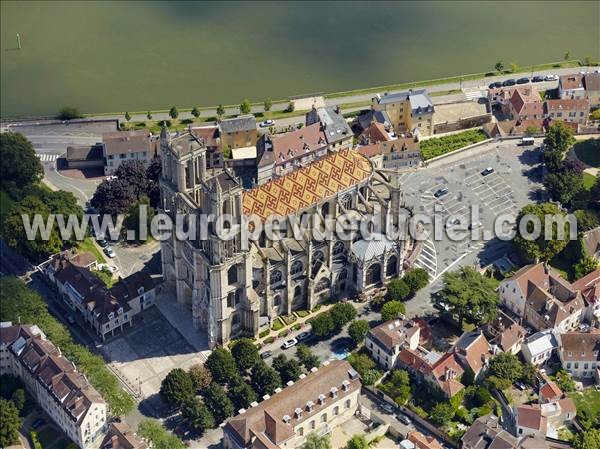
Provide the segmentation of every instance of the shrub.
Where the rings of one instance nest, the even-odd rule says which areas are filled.
[[[32,443],[34,449],[42,449],[42,446],[40,440],[39,442],[39,437],[37,432],[32,430],[31,432],[30,430],[30,439]]]
[[[298,323],[298,324],[293,325],[291,329],[294,331],[300,330],[302,327],[302,325]]]
[[[262,331],[259,334],[259,338],[263,338],[267,336],[268,334],[269,336],[270,330],[271,329],[266,329]]]
[[[278,337],[286,337],[289,333],[290,332],[289,329],[286,329],[284,330],[279,333],[278,332]]]
[[[487,139],[486,134],[481,130],[469,130],[463,132],[438,138],[432,138],[421,142],[420,146],[421,151],[424,161],[464,147]]]
[[[280,318],[279,316],[273,323],[272,327],[270,328],[274,331],[278,331],[281,330],[284,326],[284,324]]]
[[[63,120],[68,120],[77,118],[81,118],[82,116],[78,109],[74,107],[66,106],[59,110],[58,119]]]
[[[187,124],[191,124],[195,121],[193,119],[189,118],[185,119],[180,120],[180,123],[185,125]]]
[[[270,344],[274,342],[275,341],[275,337],[273,336],[269,336],[271,337],[266,338],[264,342],[266,344]]]
[[[310,312],[306,310],[299,310],[295,312],[294,313],[300,318],[304,318],[310,314]]]

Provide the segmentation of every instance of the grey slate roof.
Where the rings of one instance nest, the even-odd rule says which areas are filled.
[[[425,89],[421,89],[419,90],[406,91],[390,94],[386,94],[376,97],[379,104],[386,104],[409,100],[411,104],[411,108],[414,113],[434,112],[433,102]]]
[[[389,116],[386,111],[376,111],[370,110],[358,116],[358,120],[359,124],[363,130],[367,129],[369,127],[373,120],[386,126],[391,126],[392,124],[391,120]]]
[[[324,108],[314,108],[306,114],[306,125],[309,126],[315,123],[321,122],[328,143],[331,144],[339,141],[352,135],[352,132],[348,124],[338,108],[334,107],[326,107]]]
[[[228,134],[235,132],[256,130],[256,121],[254,115],[243,115],[235,118],[225,119],[220,122],[221,131]]]

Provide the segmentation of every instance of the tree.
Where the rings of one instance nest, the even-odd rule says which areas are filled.
[[[207,388],[212,382],[212,376],[209,370],[204,366],[200,364],[196,364],[191,366],[188,372],[189,376],[196,391],[201,391]]]
[[[207,430],[215,427],[215,421],[213,416],[205,404],[198,398],[193,398],[185,403],[182,408],[182,417],[188,424],[192,428],[202,435]]]
[[[531,363],[525,363],[522,367],[521,381],[526,384],[531,386],[535,386],[537,379],[537,368]]]
[[[174,106],[173,105],[169,111],[169,115],[172,119],[176,119],[179,115],[178,109]]]
[[[251,111],[251,104],[249,100],[247,99],[246,99],[240,104],[239,109],[241,114],[249,114]]]
[[[518,69],[518,65],[514,62],[510,64],[511,68],[511,72],[514,73],[516,73]]]
[[[160,202],[160,192],[159,179],[161,175],[162,171],[162,166],[160,156],[156,156],[152,158],[146,170],[147,188],[146,192],[148,197],[150,201],[150,205],[155,208],[159,206]]]
[[[407,371],[403,370],[393,370],[386,381],[381,386],[382,390],[389,396],[399,405],[404,405],[410,397],[411,391],[411,384],[410,377]]]
[[[221,104],[220,103],[216,109],[216,113],[218,117],[219,120],[224,116],[226,111],[225,110],[224,106]]]
[[[20,412],[25,404],[26,398],[25,391],[21,388],[17,388],[11,396],[11,400],[14,404],[18,411]]]
[[[27,215],[32,224],[35,216],[38,215],[42,218],[43,223],[47,223],[48,217],[52,212],[48,206],[38,198],[31,196],[26,196],[22,201],[14,205],[4,222],[4,238],[10,247],[14,248],[21,254],[35,262],[39,262],[46,258],[50,255],[61,251],[63,242],[55,225],[48,235],[48,239],[44,239],[40,232],[37,232],[33,240],[28,240],[22,217],[22,215]]]
[[[583,60],[585,66],[591,66],[592,64],[592,57],[590,55],[586,55],[584,58],[584,62]]]
[[[574,214],[577,220],[577,225],[578,232],[585,232],[595,228],[600,225],[598,218],[595,214],[588,210],[580,210],[582,209],[574,211]]]
[[[120,214],[124,214],[128,211],[130,207],[137,199],[134,189],[125,180],[120,179],[104,180],[99,184],[89,203],[95,208],[99,210],[100,214],[108,214],[114,217]]]
[[[159,394],[164,401],[170,405],[179,407],[183,405],[184,402],[194,397],[194,387],[191,378],[187,372],[180,368],[175,368],[168,373],[161,383]]]
[[[0,398],[0,447],[7,447],[18,442],[18,432],[21,426],[21,421],[18,410],[12,402],[4,399]]]
[[[357,315],[356,309],[352,305],[351,303],[348,302],[344,303],[337,303],[329,310],[334,326],[336,330],[340,330],[343,326],[354,319]]]
[[[431,421],[435,424],[439,426],[445,426],[451,421],[455,414],[455,411],[449,403],[439,403],[434,406],[431,412],[430,417]]]
[[[318,337],[322,337],[326,336],[330,334],[334,331],[335,327],[331,314],[329,312],[325,312],[320,314],[311,320],[310,321],[313,333]]]
[[[231,353],[222,347],[220,347],[213,350],[207,359],[204,366],[210,370],[213,380],[222,385],[225,385],[231,379],[238,374],[236,363]]]
[[[530,261],[540,260],[543,261],[548,261],[563,250],[569,241],[569,236],[570,226],[563,213],[555,204],[550,203],[528,204],[522,209],[517,218],[518,225],[525,215],[535,215],[541,224],[541,231],[539,236],[535,240],[526,239],[518,229],[513,240],[513,244],[523,259]],[[552,225],[551,232],[547,240],[545,234],[546,224],[546,220],[552,220],[553,216],[564,219],[563,238],[558,238],[559,227],[555,221]],[[534,223],[528,222],[526,228],[529,233],[533,232]]]
[[[320,363],[318,356],[312,353],[312,352],[307,346],[303,344],[296,345],[296,356],[299,361],[304,367],[308,371],[314,367],[318,367]]]
[[[331,444],[330,439],[328,435],[318,436],[316,433],[312,432],[307,436],[305,443],[300,446],[300,449],[331,449]]]
[[[580,261],[573,267],[574,278],[579,279],[592,272],[596,270],[600,265],[598,261],[594,258],[587,255],[584,255]]]
[[[295,108],[295,106],[293,102],[290,102],[286,108],[285,108],[284,112],[289,113],[294,112]]]
[[[504,71],[504,64],[501,60],[497,62],[494,67],[496,71],[500,74]]]
[[[198,118],[199,117],[201,113],[199,109],[197,107],[193,107],[191,111],[191,114],[196,118]]]
[[[355,320],[350,323],[348,330],[349,335],[357,346],[363,342],[370,329],[368,321],[364,320]]]
[[[82,116],[78,109],[74,107],[69,106],[65,106],[59,110],[58,119],[61,120],[69,120],[77,118],[81,118]]]
[[[285,384],[290,381],[295,381],[299,378],[302,373],[302,370],[298,361],[294,359],[289,360],[282,354],[273,360],[273,369],[277,370],[281,378],[282,383]]]
[[[429,281],[429,275],[427,271],[421,268],[415,268],[408,270],[402,279],[406,283],[410,290],[411,294],[416,292],[428,285]]]
[[[128,123],[131,119],[131,116],[129,112],[125,112],[125,115],[124,116],[127,122],[128,120]]]
[[[503,352],[492,358],[490,362],[489,373],[499,378],[506,379],[512,383],[521,377],[523,372],[523,368],[521,363],[518,358],[513,353]]]
[[[272,106],[272,100],[269,98],[267,98],[264,102],[264,111],[267,112],[271,110]]]
[[[146,194],[148,187],[147,169],[144,163],[138,160],[128,160],[121,163],[115,173],[118,179],[128,184],[132,190],[137,199]]]
[[[570,392],[575,391],[575,384],[573,380],[565,370],[561,369],[556,372],[554,376],[551,376],[552,380],[554,380],[559,388],[564,392]]]
[[[495,316],[497,312],[498,295],[495,290],[496,286],[495,281],[481,274],[472,267],[462,267],[460,270],[448,272],[444,274],[444,286],[439,295],[441,300],[450,306],[450,312],[458,317],[459,326],[462,328],[463,321],[465,317],[478,325],[491,321]]]
[[[549,150],[544,152],[542,157],[545,166],[550,173],[554,173],[559,172],[562,168],[564,156],[562,152],[555,150]]]
[[[348,357],[348,361],[356,371],[362,377],[370,370],[375,369],[376,366],[375,361],[365,354],[357,353],[353,353]]]
[[[231,352],[237,366],[240,371],[244,372],[253,366],[260,360],[260,356],[258,350],[253,341],[247,338],[241,338],[233,342],[231,349]]]
[[[142,230],[145,225],[146,232],[150,229],[152,220],[155,215],[155,210],[149,205],[150,201],[148,197],[142,196],[139,200],[132,204],[127,213],[127,216],[123,222],[127,229],[134,231],[135,239],[146,241],[147,237],[143,239]],[[146,207],[146,213],[144,218],[141,214],[141,208]],[[145,217],[145,223],[142,221]]]
[[[389,282],[387,289],[387,299],[394,301],[398,301],[405,300],[411,293],[410,287],[407,284],[403,279],[394,279]]]
[[[147,118],[148,120],[152,120],[152,116],[153,118],[151,111],[148,111],[147,114]]]
[[[571,55],[571,51],[569,50],[567,50],[564,55],[564,60],[567,61],[570,59]]]
[[[382,306],[381,313],[381,318],[383,321],[387,321],[395,319],[402,315],[406,312],[404,303],[400,301],[389,301]]]
[[[547,131],[544,142],[550,149],[558,151],[564,154],[576,143],[572,129],[559,120],[552,124]]]
[[[153,449],[185,449],[186,447],[182,441],[175,435],[166,431],[164,427],[157,421],[150,419],[145,419],[140,422],[137,434],[150,443]]]
[[[531,125],[526,128],[525,133],[526,136],[533,136],[539,133],[540,133],[540,128],[532,125]]]
[[[551,173],[544,179],[544,185],[551,198],[567,207],[571,205],[573,200],[577,198],[585,190],[584,183],[584,178],[582,173],[579,173],[567,171],[561,171],[563,172]]]
[[[251,403],[257,401],[257,396],[253,389],[241,376],[236,376],[229,384],[228,395],[236,411],[242,408],[248,409]]]
[[[222,386],[213,382],[204,392],[204,401],[206,406],[213,416],[216,424],[220,424],[226,419],[234,414],[234,410],[233,405]]]
[[[44,174],[43,167],[30,141],[19,133],[8,132],[0,134],[0,172],[2,175],[0,178],[0,186],[15,198],[17,190],[38,182]]]
[[[572,448],[575,449],[600,449],[600,429],[591,429],[582,433],[578,433],[574,438]]]
[[[484,382],[487,389],[493,390],[497,390],[501,391],[510,388],[511,384],[510,380],[498,377],[493,375],[486,378]]]
[[[280,388],[282,385],[281,379],[278,373],[261,360],[251,369],[251,383],[252,387],[259,397],[263,397],[265,395],[272,395],[276,388]]]
[[[346,446],[346,449],[369,449],[369,444],[364,435],[359,434],[352,436],[352,437],[348,442]]]

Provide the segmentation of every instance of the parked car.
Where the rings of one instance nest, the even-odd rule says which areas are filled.
[[[539,76],[534,76],[531,81],[534,83],[543,82],[545,77],[537,75]]]
[[[401,422],[406,425],[411,425],[412,423],[411,419],[407,416],[403,414],[398,414],[397,417],[397,419]]]
[[[261,359],[267,359],[271,357],[273,355],[271,351],[266,351],[260,354]]]
[[[34,421],[33,420],[32,427],[34,429],[36,429],[40,427],[46,423],[45,419],[39,418]]]
[[[274,120],[266,120],[260,123],[259,122],[259,127],[262,128],[266,128],[274,125],[275,124]]]
[[[75,320],[73,317],[74,316],[68,315],[66,318],[67,322],[72,325],[75,324],[76,321]]]
[[[97,241],[98,245],[102,247],[102,248],[106,248],[108,246],[108,242],[104,239],[100,239],[98,240]]]
[[[297,335],[296,338],[298,341],[302,341],[310,339],[312,336],[311,332],[307,331],[304,331]]]
[[[291,338],[293,339],[286,340],[281,346],[282,349],[288,349],[294,346],[298,343],[298,340],[295,338]]]
[[[446,312],[450,310],[450,306],[446,303],[442,301],[440,301],[433,304],[433,307],[438,309],[439,310],[446,311]]]
[[[548,75],[543,79],[546,81],[556,81],[558,80],[558,76],[556,75]]]
[[[112,247],[111,246],[107,246],[105,247],[104,247],[103,251],[109,258],[113,258],[117,256],[116,255]]]
[[[498,88],[502,87],[502,82],[497,81],[499,82],[494,82],[489,85],[489,88],[492,89]]]
[[[391,405],[387,403],[384,402],[380,404],[380,408],[385,412],[390,414],[394,413],[394,407]]]
[[[482,176],[487,176],[493,173],[494,172],[494,168],[490,167],[486,167],[481,173]]]
[[[518,381],[516,383],[515,381],[515,385],[519,390],[523,391],[526,390],[527,387],[522,382]]]
[[[530,81],[528,77],[524,77],[517,79],[516,83],[519,84],[526,84],[530,82]]]
[[[450,191],[445,187],[439,189],[434,193],[434,197],[439,198],[447,194]]]
[[[503,87],[512,86],[516,85],[516,80],[514,79],[507,79],[509,80],[505,80],[502,84]]]

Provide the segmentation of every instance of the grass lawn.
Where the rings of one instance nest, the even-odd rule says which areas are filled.
[[[584,171],[583,177],[584,175],[584,179],[583,180],[585,189],[590,190],[595,183],[596,181],[596,177],[588,173],[585,173]]]
[[[106,259],[104,257],[102,253],[94,243],[91,237],[86,237],[83,241],[79,242],[78,247],[78,251],[83,252],[89,252],[96,257],[98,263],[106,263]]]
[[[587,407],[596,415],[600,414],[600,391],[592,388],[588,388],[582,392],[576,392],[568,393],[568,395],[575,403],[578,410],[583,407]]]
[[[419,144],[424,161],[450,152],[487,139],[487,135],[483,131],[478,129],[479,130],[470,130],[462,132],[441,137],[435,137],[425,140],[424,140]]]
[[[588,140],[577,142],[574,146],[574,150],[578,158],[583,162],[593,167],[600,167],[600,139],[588,139]]]

